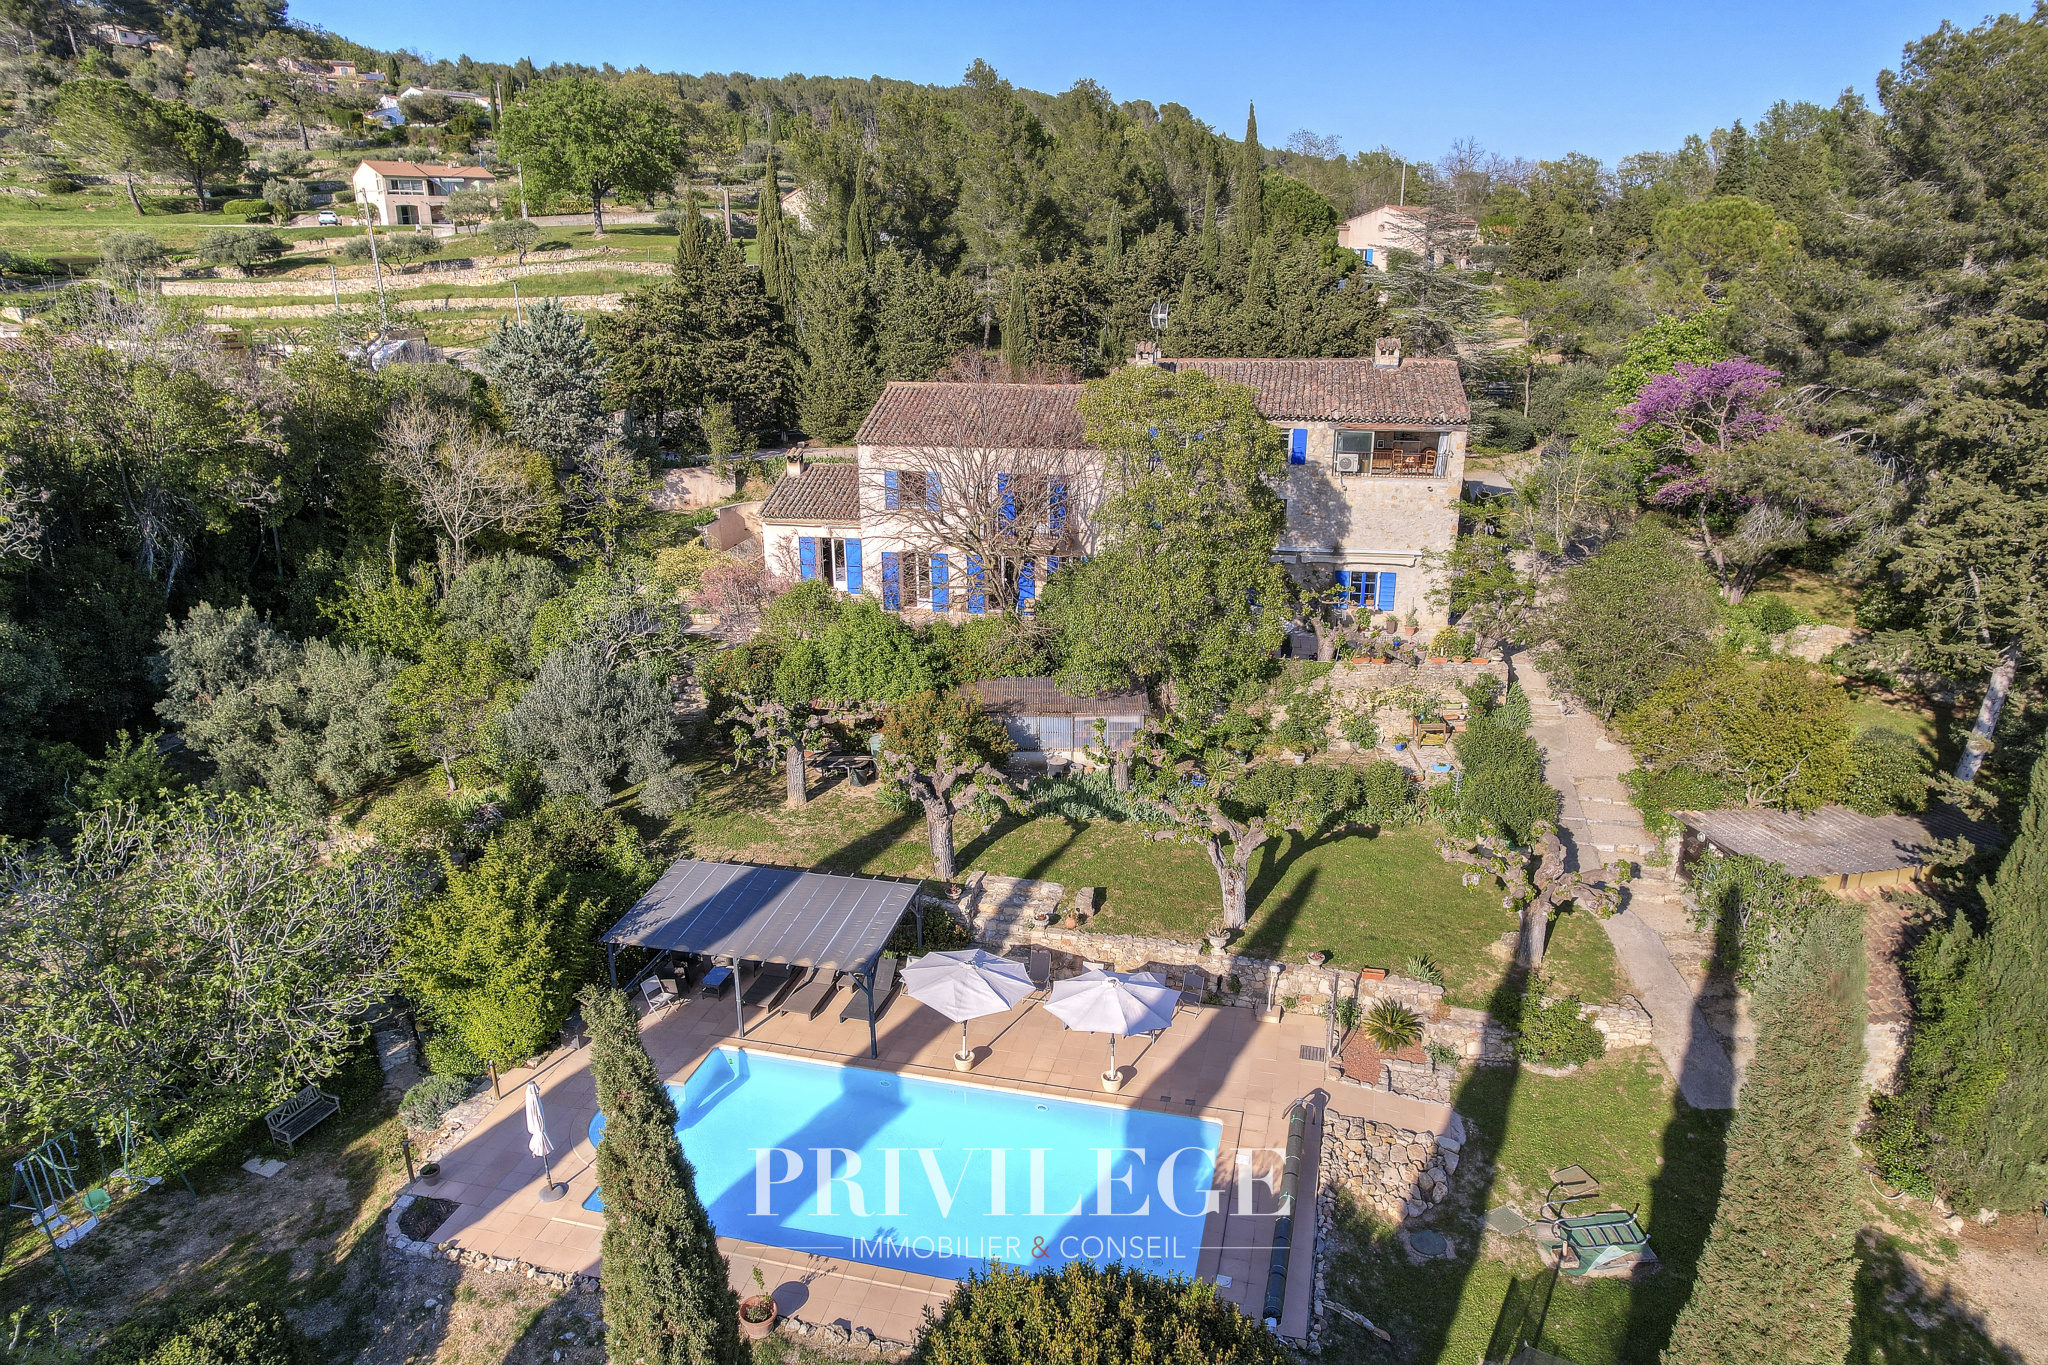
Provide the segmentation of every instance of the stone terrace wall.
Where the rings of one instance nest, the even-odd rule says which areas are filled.
[[[516,265],[468,265],[436,270],[413,270],[406,274],[388,267],[384,270],[384,287],[389,290],[429,285],[474,287],[496,285],[530,277],[606,271],[649,276],[670,275],[675,267],[667,263],[625,260],[590,259],[573,262],[553,261]],[[272,280],[193,279],[162,281],[162,294],[217,297],[331,297],[337,292],[343,295],[374,294],[379,286],[369,266],[337,270],[337,278],[312,277]]]

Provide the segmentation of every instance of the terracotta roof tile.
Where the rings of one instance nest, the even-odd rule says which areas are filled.
[[[859,517],[858,492],[858,467],[852,464],[810,465],[800,474],[786,476],[777,482],[761,509],[760,516],[765,521],[856,524]]]
[[[1259,410],[1270,420],[1340,421],[1461,426],[1469,421],[1470,410],[1455,360],[1405,358],[1397,368],[1380,369],[1369,358],[1277,359],[1206,358],[1161,360],[1163,365],[1196,369],[1219,381],[1246,384],[1257,390]]]
[[[890,382],[854,438],[857,445],[920,448],[946,447],[1066,450],[1087,448],[1085,425],[1077,408],[1082,386],[1069,384],[1002,384]]]
[[[461,166],[399,161],[365,160],[359,164],[386,175],[421,176],[439,178],[451,178],[455,177],[496,180],[494,173],[480,166]]]

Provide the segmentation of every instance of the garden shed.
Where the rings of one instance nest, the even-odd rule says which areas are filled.
[[[1143,691],[1083,697],[1066,693],[1044,678],[989,679],[974,685],[985,710],[1002,721],[1020,755],[1079,760],[1086,749],[1100,742],[1113,752],[1132,740],[1148,713],[1148,698]],[[1097,723],[1103,730],[1098,740]]]
[[[1983,850],[2003,842],[1994,827],[1971,820],[1951,806],[1936,806],[1923,813],[1870,817],[1836,804],[1805,814],[1762,808],[1673,812],[1683,827],[1680,866],[1683,871],[1709,850],[1732,856],[1749,855],[1777,863],[1796,876],[1820,878],[1829,891],[1873,889],[1912,882],[1932,863],[1940,845],[1962,837]]]

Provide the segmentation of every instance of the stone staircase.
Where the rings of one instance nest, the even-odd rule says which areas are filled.
[[[959,905],[973,934],[985,945],[1006,945],[1028,939],[1033,914],[1041,910],[1057,912],[1066,898],[1066,888],[1061,884],[1048,881],[1015,878],[981,871],[970,873]]]

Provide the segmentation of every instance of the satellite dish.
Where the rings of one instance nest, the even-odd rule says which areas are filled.
[[[1155,331],[1162,331],[1166,328],[1168,320],[1168,308],[1164,301],[1156,301],[1149,310],[1149,320],[1152,327]]]

